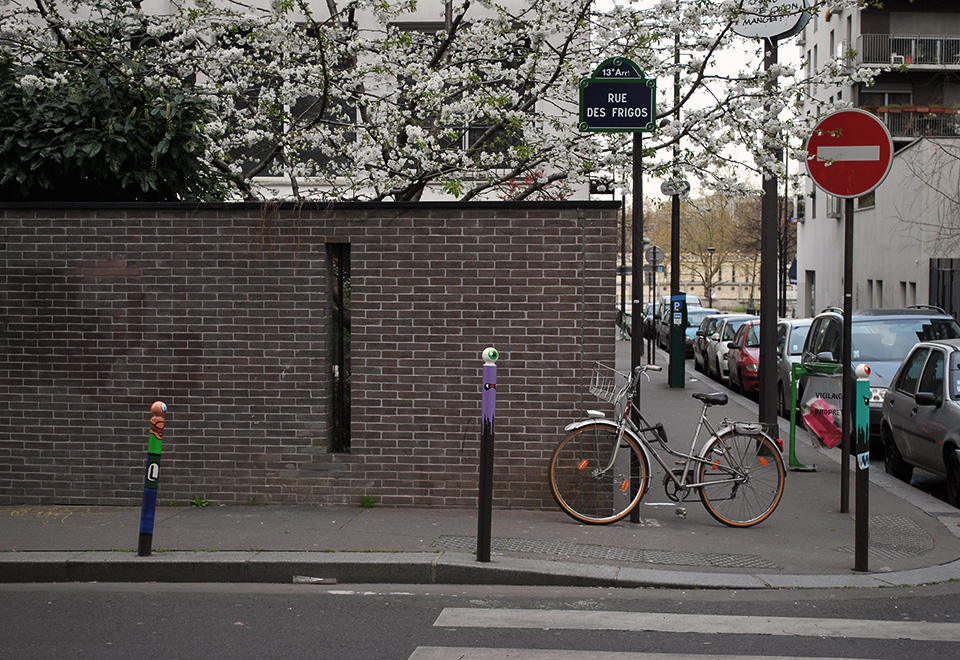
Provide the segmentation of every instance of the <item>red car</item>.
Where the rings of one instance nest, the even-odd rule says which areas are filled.
[[[739,329],[733,340],[728,345],[729,350],[727,354],[728,369],[730,388],[735,391],[745,393],[754,393],[759,391],[759,320],[752,320],[744,323]]]

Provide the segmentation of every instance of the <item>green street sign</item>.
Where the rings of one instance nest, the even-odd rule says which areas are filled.
[[[656,82],[645,78],[637,65],[627,58],[618,57],[608,59],[601,63],[594,72],[593,77],[581,80],[580,85],[579,130],[593,132],[637,132],[654,130],[656,114]]]

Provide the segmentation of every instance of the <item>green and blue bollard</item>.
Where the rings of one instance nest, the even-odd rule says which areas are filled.
[[[146,465],[138,547],[138,556],[150,556],[152,549],[152,542],[156,507],[160,459],[162,448],[162,441],[165,423],[164,415],[167,409],[166,405],[161,401],[155,401],[151,407],[150,432],[148,446],[148,456]]]

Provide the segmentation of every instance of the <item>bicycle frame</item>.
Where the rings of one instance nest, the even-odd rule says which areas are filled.
[[[653,457],[676,487],[681,491],[699,488],[707,484],[700,482],[688,482],[692,466],[698,463],[711,463],[703,454],[711,438],[718,437],[728,429],[715,429],[707,417],[708,404],[704,403],[688,453],[677,452],[667,445],[664,438],[660,438],[661,431],[665,432],[662,425],[650,425],[640,412],[635,412],[645,427],[640,427],[631,419],[632,405],[628,403],[621,418],[616,421],[607,418],[600,413],[590,413],[590,418],[568,425],[565,430],[571,430],[587,424],[604,423],[617,427],[618,431],[609,462],[599,472],[608,472],[615,463],[618,455],[623,434],[628,432],[645,453],[648,460]],[[649,432],[655,432],[658,436],[657,441],[669,455],[683,460],[682,470],[679,478],[644,434]],[[739,476],[725,466],[714,466],[730,473],[730,479],[709,481],[710,486],[727,483],[735,483]],[[701,432],[705,427],[710,434],[698,453],[694,454]],[[648,481],[652,476],[647,474]]]

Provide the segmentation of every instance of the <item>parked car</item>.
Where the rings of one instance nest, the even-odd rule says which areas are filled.
[[[655,316],[655,312],[656,304],[652,302],[645,304],[645,312],[643,320],[643,339],[651,339],[655,338],[656,323]]]
[[[727,370],[730,387],[734,392],[749,393],[755,393],[759,391],[759,370],[760,324],[759,320],[751,320],[743,323],[737,331],[733,340],[728,343],[727,362]]]
[[[908,483],[916,467],[946,478],[948,500],[952,506],[960,507],[960,340],[924,341],[916,345],[904,360],[896,374],[882,404],[881,435],[884,446],[886,472]]]
[[[904,309],[882,309],[857,311],[852,316],[851,336],[852,340],[851,359],[853,368],[866,363],[870,368],[870,419],[871,453],[879,457],[884,451],[879,437],[883,402],[892,378],[906,356],[917,342],[960,338],[960,327],[954,319],[938,308],[927,306],[918,306]],[[841,309],[829,308],[815,317],[808,332],[801,358],[803,364],[814,362],[839,363],[842,358],[843,318]],[[797,385],[804,391],[808,377],[804,377]],[[807,397],[801,396],[801,402]]]
[[[792,376],[792,365],[800,361],[806,336],[812,322],[810,318],[803,319],[787,319],[779,321],[778,326],[777,361],[777,375],[778,413],[785,418],[790,418],[789,403],[791,398]]]
[[[654,313],[654,328],[652,338],[656,340],[658,345],[663,348],[665,344],[661,343],[661,336],[669,336],[669,326],[672,320],[671,296],[665,295],[660,298]],[[702,307],[701,299],[697,296],[693,294],[684,294],[688,313],[692,308],[696,308]]]
[[[715,308],[709,308],[695,307],[687,309],[687,325],[685,329],[685,358],[691,358],[694,356],[693,349],[693,342],[696,332],[704,318],[708,316],[718,314],[719,310]],[[670,337],[670,326],[666,324],[660,324],[658,327],[658,345],[662,348],[669,351],[671,346]]]
[[[720,313],[706,316],[701,322],[700,326],[695,332],[693,342],[693,353],[694,367],[696,371],[707,372],[707,346],[709,342],[709,337],[716,331],[717,327],[726,314]]]
[[[726,382],[728,376],[726,356],[729,342],[733,340],[737,331],[744,322],[759,318],[753,315],[737,314],[724,316],[715,332],[710,336],[707,348],[707,374],[722,382]]]

